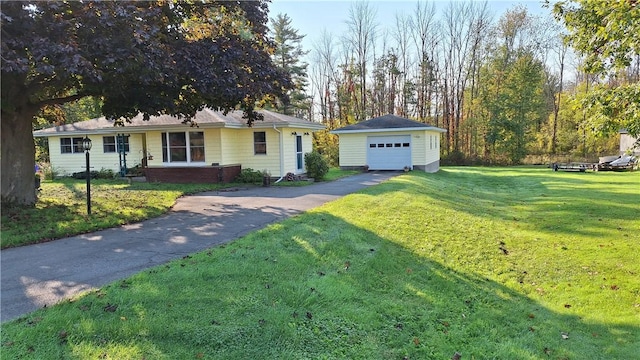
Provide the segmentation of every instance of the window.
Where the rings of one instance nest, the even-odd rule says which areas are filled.
[[[75,138],[61,138],[60,140],[61,154],[76,153],[82,153],[83,151],[82,146],[82,142],[83,138],[82,137],[79,137]]]
[[[205,162],[204,141],[204,136],[203,132],[170,132],[166,133],[162,133],[162,150],[163,162]]]
[[[119,138],[115,136],[103,136],[103,153],[114,153],[122,147],[122,144],[115,142]],[[129,141],[129,136],[127,135],[121,137],[124,147],[124,152],[130,152]]]
[[[266,132],[262,131],[263,132],[254,132],[254,154],[256,155],[261,154],[265,154],[267,153],[266,144]]]

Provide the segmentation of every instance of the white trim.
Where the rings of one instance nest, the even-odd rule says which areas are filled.
[[[418,131],[433,131],[442,133],[446,133],[447,130],[436,127],[414,127],[410,128],[390,128],[376,129],[342,130],[334,130],[329,133],[336,134],[340,134],[363,133],[369,133],[390,132],[402,132],[413,131],[411,132]]]

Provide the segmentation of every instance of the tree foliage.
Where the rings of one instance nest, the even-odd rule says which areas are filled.
[[[170,114],[187,119],[205,106],[228,110],[238,107],[244,109],[249,124],[260,118],[254,110],[256,102],[268,96],[278,96],[291,87],[290,77],[273,65],[270,56],[274,46],[267,36],[267,1],[236,2],[216,1],[186,2],[150,1],[84,2],[34,2],[4,2],[0,13],[2,65],[2,199],[6,201],[29,204],[35,201],[31,189],[34,151],[30,125],[35,115],[45,106],[58,105],[89,96],[102,99],[102,113],[111,119],[130,118],[141,112],[146,117],[162,114]],[[14,156],[6,156],[10,151]]]
[[[293,88],[286,93],[280,100],[282,107],[282,113],[290,115],[295,115],[301,117],[308,115],[309,111],[310,103],[309,99],[305,92],[308,83],[307,76],[307,70],[308,64],[302,59],[309,51],[303,50],[301,42],[306,35],[300,35],[296,29],[291,26],[291,20],[287,15],[279,14],[276,17],[271,19],[271,30],[274,40],[275,51],[272,57],[276,66],[286,73],[290,75],[293,83]]]
[[[584,98],[583,106],[590,109],[593,115],[589,119],[593,130],[602,134],[609,134],[617,132],[625,127],[632,136],[640,136],[640,80],[637,76],[630,78],[624,75],[624,70],[640,60],[640,24],[640,4],[636,1],[625,0],[609,1],[572,0],[559,2],[554,5],[554,12],[557,18],[563,22],[569,32],[568,40],[575,49],[584,56],[584,69],[589,73],[601,75],[606,82],[593,88],[588,96]]]

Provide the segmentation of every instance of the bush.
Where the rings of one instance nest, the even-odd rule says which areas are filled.
[[[86,171],[82,171],[80,172],[76,172],[72,174],[72,178],[77,179],[86,179]],[[93,179],[97,178],[98,174],[98,171],[90,171],[90,177]]]
[[[116,173],[111,169],[100,168],[102,169],[96,174],[95,178],[100,179],[114,179],[116,175]]]
[[[42,174],[42,179],[45,180],[53,180],[61,176],[61,174],[58,170],[53,168],[50,163],[44,163],[40,165],[40,166]]]
[[[242,169],[240,173],[236,176],[235,181],[241,183],[245,183],[258,184],[262,183],[263,177],[263,172],[261,171],[254,170],[250,168],[245,168],[247,169]]]
[[[305,163],[308,176],[317,180],[322,180],[329,170],[328,164],[325,158],[321,154],[316,151],[313,151],[304,155]]]

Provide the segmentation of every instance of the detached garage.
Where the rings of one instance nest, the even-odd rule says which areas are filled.
[[[339,163],[341,169],[363,169],[367,167],[371,170],[401,170],[405,168],[420,170],[428,172],[435,172],[439,170],[440,152],[440,134],[446,132],[446,130],[405,118],[389,114],[331,131],[339,136]]]

